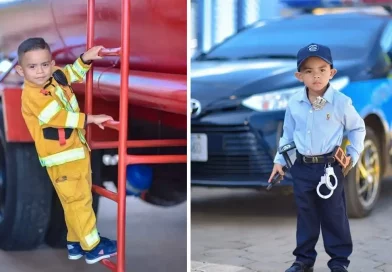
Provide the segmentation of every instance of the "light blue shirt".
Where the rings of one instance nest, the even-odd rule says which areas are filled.
[[[333,151],[334,147],[341,145],[343,138],[344,130],[346,130],[348,139],[350,142],[345,151],[351,156],[354,166],[357,162],[360,155],[364,148],[364,141],[366,133],[365,125],[364,121],[353,106],[351,98],[336,90],[330,85],[323,97],[327,101],[322,109],[317,111],[313,109],[307,96],[306,89],[295,94],[290,99],[285,114],[283,129],[283,135],[280,140],[279,147],[294,141],[298,152],[303,155],[308,156],[322,155]],[[282,155],[277,152],[274,162],[282,165],[286,164]]]

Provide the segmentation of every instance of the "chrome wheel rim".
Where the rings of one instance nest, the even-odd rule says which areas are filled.
[[[356,175],[357,179],[356,184],[357,193],[361,204],[366,210],[371,206],[372,206],[377,197],[378,191],[380,184],[380,158],[379,153],[376,146],[373,141],[369,140],[365,140],[364,145],[364,149],[359,160],[357,164],[356,171]]]

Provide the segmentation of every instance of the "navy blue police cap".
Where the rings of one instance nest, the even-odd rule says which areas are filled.
[[[326,46],[314,43],[312,43],[300,49],[297,54],[297,68],[299,72],[300,68],[300,67],[305,60],[310,57],[318,57],[322,59],[328,63],[328,64],[333,65],[333,63],[330,48]]]

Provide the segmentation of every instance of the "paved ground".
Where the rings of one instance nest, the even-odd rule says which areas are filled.
[[[127,267],[126,271],[135,272],[147,272],[151,271],[168,272],[182,272],[186,271],[187,265],[187,232],[186,203],[167,209],[153,206],[142,202],[134,198],[127,199],[127,228],[126,261]],[[87,265],[83,259],[76,261],[68,261],[65,250],[53,250],[46,247],[30,252],[8,252],[0,251],[0,272],[108,272],[109,270],[101,264]],[[109,200],[102,198],[100,205],[98,226],[101,233],[111,238],[116,238],[116,208],[117,204]]]
[[[269,197],[263,196],[258,192],[246,190],[210,189],[192,188],[192,214],[191,247],[192,271],[203,272],[246,272],[250,271],[271,272],[282,272],[290,266],[294,259],[292,254],[295,244],[295,231],[296,217],[293,196]],[[377,208],[368,218],[356,220],[350,219],[351,226],[354,243],[354,250],[349,271],[356,272],[392,272],[392,180],[384,183],[382,196]],[[315,272],[330,272],[326,264],[330,257],[324,251],[321,235],[317,247],[318,257],[315,268]]]

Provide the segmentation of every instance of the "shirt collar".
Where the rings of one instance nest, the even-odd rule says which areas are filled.
[[[328,83],[328,87],[326,91],[323,96],[329,103],[333,103],[333,99],[335,90],[331,85],[332,84]],[[301,96],[299,96],[299,101],[305,101],[309,102],[309,100],[307,96],[307,89],[305,86],[303,90]]]

